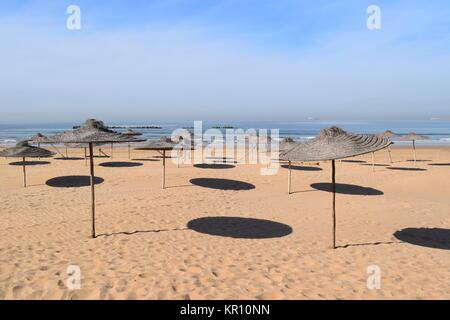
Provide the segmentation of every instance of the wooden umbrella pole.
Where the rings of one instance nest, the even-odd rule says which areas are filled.
[[[91,194],[91,198],[92,212],[92,238],[96,238],[95,227],[95,190],[94,186],[95,184],[94,177],[95,179],[94,173],[94,169],[93,148],[93,144],[91,141],[89,144],[90,170],[90,174]]]
[[[333,201],[333,221],[332,225],[333,237],[333,249],[336,249],[336,205],[335,207],[336,201],[336,191],[335,172],[335,160],[332,160],[332,181]]]
[[[390,146],[387,147],[387,148],[389,156],[390,161],[391,165],[393,163],[392,159]]]
[[[162,189],[165,189],[165,159],[166,159],[165,155],[166,151],[164,150],[163,149],[163,153],[162,170]]]
[[[223,163],[226,163],[226,153],[227,155],[226,148],[226,144],[224,140],[223,144],[223,148],[222,153],[223,151],[222,158]]]
[[[59,150],[55,145],[51,144],[51,145],[56,151],[56,152],[62,156],[62,158],[63,158],[67,157],[59,151]]]
[[[68,148],[69,147],[65,146],[65,150],[66,158],[68,158]]]
[[[84,154],[85,162],[85,166],[87,166],[87,151],[85,146],[84,149]]]
[[[259,164],[259,137],[257,140],[256,149],[256,154],[257,152],[256,157],[256,163]]]
[[[177,153],[177,168],[181,167],[180,166],[180,158],[181,154],[180,156],[180,150],[178,150]]]
[[[291,161],[289,161],[288,164],[289,171],[288,176],[288,194],[291,194]]]
[[[128,158],[130,161],[131,157],[131,151],[130,142],[128,142]]]
[[[38,141],[38,148],[40,148],[40,143]],[[38,160],[40,160],[40,156],[39,155]]]
[[[413,145],[413,153],[414,165],[416,165],[416,153],[415,144],[415,140],[412,141]]]
[[[26,170],[25,157],[22,158],[23,162],[22,161],[23,168],[23,186],[26,187]]]
[[[113,159],[113,143],[111,143],[111,159]]]
[[[372,152],[372,170],[374,173],[375,169],[375,159],[374,152]]]

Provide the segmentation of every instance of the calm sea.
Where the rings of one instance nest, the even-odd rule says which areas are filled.
[[[207,121],[203,122],[203,131],[215,126],[230,126],[246,130],[251,128],[256,129],[279,129],[280,137],[291,137],[297,140],[305,140],[310,139],[318,134],[320,129],[335,125],[340,127],[347,131],[355,133],[381,133],[388,129],[400,134],[406,134],[410,132],[415,132],[419,134],[428,136],[430,139],[425,141],[421,141],[420,144],[431,144],[446,145],[450,146],[450,121],[430,121],[312,121],[290,122],[241,122],[237,121],[233,122],[215,122]],[[71,129],[74,125],[78,125],[81,123],[63,123],[59,124],[49,124],[5,125],[0,124],[0,145],[10,145],[22,140],[29,138],[37,133],[48,135]],[[143,122],[139,123],[109,123],[109,125],[134,126],[146,126],[151,125],[160,126],[162,129],[135,129],[143,133],[143,138],[148,139],[158,138],[162,136],[170,136],[173,130],[180,128],[190,128],[194,126],[194,122]],[[117,129],[118,132],[123,129]]]

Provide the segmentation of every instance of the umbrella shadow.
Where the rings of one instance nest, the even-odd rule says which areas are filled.
[[[132,159],[132,161],[145,161],[152,162],[156,162],[160,161],[159,159],[155,159],[141,158],[143,159],[137,158],[139,159]]]
[[[235,160],[208,160],[207,164],[208,163],[212,163],[225,164],[236,164],[239,162]]]
[[[404,171],[427,171],[427,169],[422,168],[418,168],[402,167],[388,167],[387,169],[393,170]]]
[[[346,248],[350,247],[367,246],[374,246],[383,245],[396,244],[400,244],[403,242],[397,241],[380,241],[376,242],[359,243],[340,245],[336,246],[336,248]]]
[[[144,163],[136,162],[121,162],[117,161],[115,162],[105,162],[98,164],[99,166],[106,167],[118,168],[129,167],[133,167],[142,166],[143,164]]]
[[[125,231],[121,231],[109,233],[105,233],[99,234],[95,236],[96,238],[101,237],[107,237],[117,235],[131,235],[143,233],[155,233],[164,232],[175,231],[179,231],[190,230],[187,228],[177,228],[173,229],[163,229],[147,230],[143,230]]]
[[[383,195],[384,193],[383,191],[369,187],[365,187],[357,185],[336,183],[336,193],[351,195],[371,195],[369,196]],[[332,187],[333,187],[332,183],[314,183],[310,185],[312,188],[323,191],[332,192]]]
[[[235,168],[235,166],[230,164],[218,163],[203,163],[199,164],[194,164],[195,169],[196,168],[205,169],[228,169]]]
[[[414,159],[409,159],[405,161],[408,162],[430,162],[433,160],[422,160],[424,159],[414,161]]]
[[[72,160],[83,160],[86,158],[80,157],[57,157],[53,159],[58,160],[69,160],[67,161]]]
[[[404,242],[424,247],[439,249],[450,250],[450,229],[434,228],[405,228],[394,233],[394,237]]]
[[[450,163],[430,163],[427,165],[432,166],[450,166]]]
[[[243,181],[226,179],[212,178],[195,178],[190,180],[190,183],[194,185],[203,187],[207,188],[223,190],[235,190],[233,191],[248,190],[255,189],[255,185]]]
[[[90,186],[90,176],[79,176],[75,175],[73,176],[63,176],[52,178],[46,181],[47,186],[63,188],[76,187],[81,187]],[[104,182],[104,179],[98,176],[94,177],[94,184],[99,184]]]
[[[188,222],[187,227],[192,230],[197,232],[215,236],[227,237],[245,239],[254,239],[277,238],[286,236],[292,233],[293,229],[289,225],[269,220],[249,218],[237,217],[225,217],[205,217],[192,220]]]
[[[28,166],[43,165],[47,165],[51,163],[52,162],[46,161],[24,161],[26,162],[20,161],[16,161],[18,162],[13,162],[9,163],[9,165],[14,166],[24,166],[22,165]]]
[[[307,166],[292,165],[290,166],[291,170],[311,171],[322,171],[323,169],[319,167]],[[284,165],[286,164],[280,166],[283,168],[288,169],[289,169],[289,165]]]
[[[390,167],[390,165],[388,164],[379,164],[375,163],[377,164],[375,164],[363,163],[359,165],[365,166],[369,166],[382,167]]]
[[[365,163],[368,161],[358,160],[341,160],[342,162],[349,163]]]

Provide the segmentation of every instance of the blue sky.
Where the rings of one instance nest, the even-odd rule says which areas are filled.
[[[234,120],[302,120],[309,117],[321,119],[424,119],[450,116],[450,2],[433,0],[386,1],[344,0],[317,1],[285,0],[128,0],[90,1],[34,0],[0,2],[0,123],[21,121],[40,122],[81,121],[89,116],[109,121]],[[382,30],[372,32],[366,28],[367,6],[377,4],[382,9]],[[71,3],[81,7],[81,31],[66,30],[67,8]]]

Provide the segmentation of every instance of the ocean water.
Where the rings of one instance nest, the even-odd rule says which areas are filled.
[[[203,132],[204,131],[214,126],[231,126],[245,130],[252,129],[279,129],[280,138],[287,137],[291,137],[296,140],[303,141],[312,138],[318,134],[321,129],[335,125],[340,127],[349,132],[358,133],[381,133],[388,129],[400,134],[406,134],[410,132],[415,132],[419,134],[428,136],[429,140],[420,141],[416,144],[435,145],[446,145],[450,146],[450,121],[428,120],[430,121],[311,121],[289,122],[278,122],[260,121],[248,122],[240,121],[220,122],[204,121],[202,125]],[[0,145],[6,146],[14,144],[19,141],[28,139],[37,133],[41,133],[45,135],[50,135],[70,129],[75,125],[80,125],[80,123],[62,123],[60,124],[42,124],[10,125],[0,124]],[[134,129],[143,133],[143,139],[154,139],[164,136],[170,136],[175,129],[182,128],[191,128],[195,125],[193,121],[175,122],[149,122],[143,121],[139,123],[108,123],[108,125],[133,126],[147,126],[151,125],[160,126],[160,129]],[[124,129],[114,129],[120,132]],[[396,142],[402,144],[409,142]],[[226,131],[221,129],[222,132]]]

